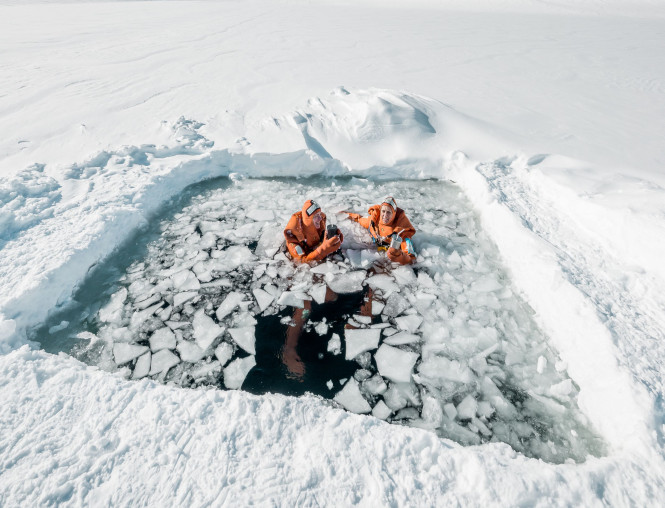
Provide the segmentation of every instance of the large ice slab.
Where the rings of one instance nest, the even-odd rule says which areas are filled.
[[[224,383],[228,389],[240,389],[244,381],[248,374],[256,364],[256,360],[254,355],[251,355],[245,358],[238,358],[230,363],[223,371]]]
[[[352,377],[345,385],[343,389],[335,395],[334,400],[343,406],[347,410],[355,413],[364,414],[369,413],[372,409],[368,402],[364,398],[360,391],[357,381]]]
[[[253,355],[256,354],[255,347],[255,326],[245,326],[247,327],[231,328],[228,331],[235,343],[247,352]]]
[[[176,339],[175,335],[171,329],[167,327],[163,327],[155,331],[152,335],[149,340],[151,352],[155,352],[159,351],[163,349],[174,349],[176,346]]]
[[[150,349],[147,347],[133,344],[123,343],[116,343],[113,347],[113,352],[115,363],[118,365],[122,365],[129,362],[142,355]]]
[[[346,348],[345,357],[347,360],[351,360],[360,354],[377,348],[380,339],[381,331],[378,329],[345,329],[345,342]]]
[[[381,375],[386,378],[396,382],[410,382],[414,366],[420,356],[412,352],[402,350],[386,344],[382,344],[375,356],[378,370]]]
[[[201,310],[202,311],[197,312],[192,322],[193,328],[193,335],[198,347],[205,351],[211,346],[215,339],[224,333],[225,328],[217,324]]]

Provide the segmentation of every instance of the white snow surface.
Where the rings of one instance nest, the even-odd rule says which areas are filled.
[[[0,5],[0,234],[0,499],[5,505],[86,504],[275,504],[350,504],[497,505],[652,505],[665,497],[665,384],[663,376],[665,357],[665,122],[665,7],[649,0],[596,0],[550,4],[529,0],[420,1],[410,6],[367,0],[350,4],[297,2],[4,2]],[[157,208],[190,184],[214,176],[251,177],[302,176],[314,174],[379,179],[453,179],[462,188],[500,252],[511,277],[579,387],[579,406],[608,444],[608,455],[578,464],[553,465],[524,457],[502,443],[463,447],[423,429],[404,427],[330,408],[315,398],[182,389],[148,380],[133,381],[84,365],[64,354],[49,355],[28,342],[26,333],[67,301],[93,265],[108,256],[130,233],[148,222]],[[158,373],[180,360],[166,348],[154,354],[122,346],[122,359],[141,355],[139,372]],[[170,274],[184,301],[208,276],[194,270]],[[227,249],[215,266],[230,270],[245,263],[251,252]],[[269,217],[261,203],[253,203],[255,223],[231,234],[251,237]],[[236,386],[254,359],[224,370]],[[471,288],[479,293],[496,290],[501,282],[487,277]],[[117,295],[102,314],[111,321],[127,295]],[[330,285],[355,286],[354,275],[331,274]],[[552,387],[552,396],[566,396],[572,381]],[[464,378],[465,370],[451,365],[446,375]],[[439,374],[433,361],[417,372]],[[134,318],[142,320],[156,310],[149,306]],[[461,406],[472,417],[473,400]],[[464,262],[455,252],[447,262]],[[357,267],[368,265],[360,253]]]

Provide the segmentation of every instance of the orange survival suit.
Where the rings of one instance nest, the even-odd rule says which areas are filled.
[[[303,206],[302,210],[292,215],[284,231],[287,247],[294,260],[308,262],[321,260],[339,249],[343,239],[341,231],[337,229],[337,236],[330,238],[325,238],[326,224],[326,215],[322,213],[318,204],[312,200],[307,200]],[[322,219],[317,228],[313,215],[319,213]]]
[[[399,263],[403,265],[411,263],[415,261],[416,257],[411,238],[415,234],[416,230],[407,217],[403,209],[397,207],[393,198],[389,197],[381,204],[371,206],[368,211],[369,216],[364,218],[356,214],[350,213],[349,218],[357,222],[362,226],[368,229],[375,242],[379,248],[384,248],[391,244],[391,237],[394,233],[398,233],[402,239],[400,250],[392,248],[387,248],[387,256],[391,261]],[[394,211],[392,218],[387,225],[380,222],[380,211],[383,204],[388,204]]]

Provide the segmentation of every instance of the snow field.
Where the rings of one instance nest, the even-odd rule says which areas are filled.
[[[395,182],[378,185],[361,179],[304,182],[239,179],[195,198],[191,204],[162,224],[160,238],[148,245],[147,256],[132,263],[94,319],[87,318],[83,333],[74,326],[59,333],[87,338],[74,348],[74,355],[113,371],[118,368],[134,380],[145,376],[182,386],[213,385],[238,389],[255,363],[255,325],[264,316],[279,313],[289,321],[288,308],[300,308],[307,299],[323,305],[326,285],[337,293],[356,292],[369,287],[373,315],[339,316],[348,322],[343,338],[346,360],[356,360],[360,367],[334,399],[348,410],[425,428],[469,445],[497,439],[524,453],[559,463],[570,458],[583,462],[588,454],[602,454],[602,445],[588,428],[588,423],[575,406],[577,388],[529,315],[528,307],[513,294],[490,243],[477,227],[477,221],[457,188],[445,183]],[[337,212],[350,208],[360,213],[384,195],[394,195],[418,227],[415,243],[420,256],[415,268],[392,266],[373,248],[366,232]],[[280,252],[283,224],[306,197],[315,198],[346,234],[342,254],[315,266],[295,265]],[[334,354],[341,344],[325,322],[305,324],[330,342],[327,350]],[[47,345],[53,334],[33,338]]]

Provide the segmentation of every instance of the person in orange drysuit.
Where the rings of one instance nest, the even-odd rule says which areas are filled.
[[[387,257],[392,261],[403,265],[412,263],[417,260],[411,239],[416,231],[402,209],[397,207],[393,197],[388,197],[379,205],[373,205],[368,209],[369,217],[363,217],[355,213],[348,213],[350,219],[368,229],[372,237],[380,250],[387,249]],[[394,235],[399,235],[401,243],[399,241]]]
[[[326,234],[326,216],[321,210],[319,205],[314,200],[307,200],[300,211],[292,215],[284,231],[287,248],[293,259],[302,262],[319,261],[338,250],[342,244],[343,236],[340,230],[336,230],[337,234],[329,238]]]

